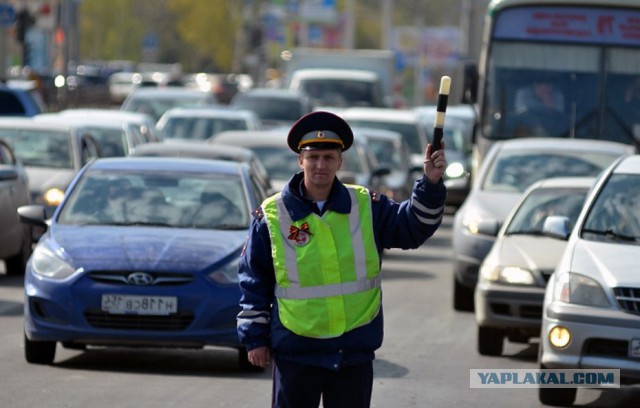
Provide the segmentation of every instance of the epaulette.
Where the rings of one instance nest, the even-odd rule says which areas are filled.
[[[263,212],[262,207],[259,207],[254,210],[253,209],[252,215],[258,220],[262,219],[264,217],[264,213]]]
[[[380,193],[376,191],[371,191],[370,193],[372,201],[375,202],[379,202],[381,198],[381,193]]]

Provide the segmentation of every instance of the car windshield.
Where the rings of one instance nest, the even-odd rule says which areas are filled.
[[[74,169],[74,164],[72,155],[71,138],[68,133],[40,130],[0,129],[0,138],[5,140],[12,148],[16,157],[20,159],[25,166],[36,167],[42,167],[62,169]]]
[[[129,150],[128,148],[127,139],[124,129],[114,129],[95,127],[88,127],[90,134],[97,142],[100,147],[101,157],[122,157],[127,155]]]
[[[484,191],[501,191],[522,192],[538,180],[560,176],[569,177],[595,176],[616,158],[612,153],[592,153],[583,151],[567,152],[563,155],[528,151],[518,151],[514,150],[503,154],[497,157],[484,180],[482,187]]]
[[[165,139],[175,139],[200,140],[204,141],[217,134],[224,131],[239,130],[248,130],[248,125],[245,119],[219,117],[217,118],[193,117],[170,117],[161,129],[162,134]]]
[[[541,235],[545,219],[549,216],[564,216],[568,217],[572,226],[574,225],[582,207],[587,193],[587,189],[565,188],[546,188],[542,189],[537,189],[527,196],[518,208],[507,228],[505,232],[506,235],[517,234],[524,234]]]
[[[234,103],[235,107],[254,111],[258,117],[262,120],[289,121],[295,121],[306,113],[303,106],[300,101],[291,99],[277,98],[258,97],[252,98],[247,96]]]
[[[424,153],[420,134],[418,133],[417,126],[412,124],[399,123],[378,121],[374,120],[348,119],[349,125],[354,126],[367,127],[371,128],[382,129],[393,131],[400,133],[409,146],[413,154],[422,154]]]
[[[615,242],[631,242],[640,243],[640,175],[634,174],[613,174],[596,198],[587,215],[582,231],[583,238],[593,240]]]
[[[172,108],[184,106],[201,106],[211,104],[210,100],[206,97],[206,93],[202,93],[202,96],[176,96],[172,98],[153,97],[133,99],[122,108],[128,111],[143,113],[150,115],[157,121],[167,111]]]
[[[300,171],[297,160],[297,155],[287,148],[260,146],[251,146],[250,148],[254,151],[273,180],[287,180]]]
[[[90,171],[84,175],[65,203],[58,218],[58,224],[89,225],[140,225],[182,228],[221,229],[244,229],[249,227],[250,215],[242,181],[239,176],[202,174],[182,174],[178,172],[146,172]]]
[[[403,162],[406,158],[401,157],[402,152],[399,147],[395,146],[394,142],[391,140],[377,139],[371,138],[367,140],[367,142],[377,160],[381,165],[388,166],[392,168],[404,168]]]

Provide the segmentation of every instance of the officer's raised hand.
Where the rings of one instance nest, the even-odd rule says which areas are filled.
[[[432,153],[431,150],[433,146],[429,143],[425,152],[424,169],[424,174],[432,184],[437,184],[442,177],[447,167],[447,163],[445,153],[445,144],[442,140],[440,149]]]

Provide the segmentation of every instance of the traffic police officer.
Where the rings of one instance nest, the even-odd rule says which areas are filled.
[[[446,163],[444,148],[432,153],[430,144],[425,152],[424,175],[415,182],[411,198],[400,203],[360,186],[342,184],[335,175],[342,163],[342,153],[353,143],[353,134],[348,124],[338,116],[329,112],[317,111],[303,116],[292,127],[288,135],[288,145],[298,156],[298,163],[302,171],[294,175],[281,192],[265,200],[255,212],[248,239],[239,264],[239,276],[242,295],[238,320],[239,338],[248,351],[249,362],[265,369],[273,359],[272,407],[317,408],[322,400],[324,407],[369,407],[372,393],[374,352],[381,346],[383,338],[380,274],[382,253],[385,248],[413,249],[422,245],[439,227],[443,216],[446,191],[442,178]]]

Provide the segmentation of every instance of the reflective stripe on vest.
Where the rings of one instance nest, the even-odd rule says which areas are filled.
[[[345,332],[368,323],[377,315],[380,305],[380,290],[379,257],[374,239],[371,215],[371,203],[368,190],[357,186],[348,186],[351,200],[351,209],[349,215],[328,211],[322,217],[312,214],[294,223],[279,194],[263,202],[263,209],[270,233],[276,278],[276,293],[282,323],[294,333],[309,337],[322,338],[339,336]]]

